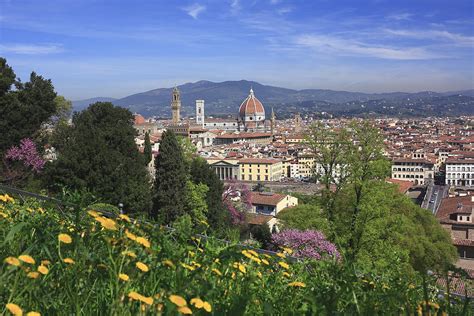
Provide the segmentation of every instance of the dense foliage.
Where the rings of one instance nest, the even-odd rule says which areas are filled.
[[[5,194],[0,197],[0,312],[35,311],[43,315],[58,314],[149,314],[246,315],[278,314],[329,315],[337,313],[371,315],[415,314],[421,307],[423,288],[421,279],[406,276],[405,271],[396,267],[389,273],[374,274],[359,272],[344,264],[344,260],[295,261],[287,256],[293,252],[288,248],[275,255],[267,255],[214,240],[194,237],[195,229],[187,224],[174,231],[131,219],[124,215],[114,219],[101,216],[99,212],[80,210],[70,213],[58,212],[33,200],[21,204]],[[433,278],[426,278],[429,300],[427,307],[433,315],[442,313],[447,307],[445,298],[439,295]],[[451,314],[470,313],[469,306],[458,303],[451,306]]]
[[[150,182],[148,172],[143,161],[143,157],[137,150],[134,139],[136,131],[133,127],[132,114],[126,109],[116,107],[110,103],[102,103],[98,102],[89,106],[86,110],[73,114],[72,125],[63,127],[61,131],[61,143],[58,147],[58,159],[46,165],[43,179],[46,187],[54,192],[58,192],[64,187],[75,190],[88,190],[104,202],[116,205],[123,202],[125,209],[132,211],[147,211],[150,207]]]

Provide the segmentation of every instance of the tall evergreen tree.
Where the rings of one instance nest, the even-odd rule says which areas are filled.
[[[45,182],[50,189],[57,190],[62,186],[80,190],[87,190],[93,193],[103,202],[113,204],[124,203],[124,210],[135,211],[149,211],[151,202],[149,175],[144,164],[142,155],[137,150],[134,139],[136,132],[133,126],[133,116],[129,110],[115,106],[108,102],[98,102],[89,106],[86,110],[74,114],[72,125],[61,130],[62,145],[58,151],[58,159],[46,167]]]
[[[144,145],[144,149],[145,165],[148,166],[148,165],[152,159],[152,150],[151,146],[150,137],[148,132],[146,132],[145,135]]]
[[[222,202],[223,184],[217,175],[203,158],[197,158],[192,161],[191,168],[191,173],[192,181],[197,184],[201,183],[206,185],[208,187],[208,191],[206,195],[206,202],[208,206],[207,217],[209,225],[214,229],[217,230],[227,227],[231,221],[229,214],[225,209]]]
[[[153,206],[153,215],[160,221],[165,224],[169,224],[180,216],[185,214],[186,210],[186,183],[189,176],[187,172],[184,156],[175,134],[171,131],[165,131],[162,136],[159,153],[155,161],[155,167],[156,169],[155,176]]]

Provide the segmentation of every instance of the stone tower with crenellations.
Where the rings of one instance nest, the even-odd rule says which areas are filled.
[[[181,106],[180,93],[177,87],[176,87],[173,89],[171,106],[172,112],[172,122],[174,125],[178,125],[180,122],[180,112]]]

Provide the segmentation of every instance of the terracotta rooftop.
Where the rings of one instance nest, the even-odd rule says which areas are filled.
[[[252,204],[267,205],[275,206],[286,197],[286,195],[282,194],[267,192],[251,192],[251,200]]]
[[[397,185],[398,189],[400,193],[406,193],[413,185],[414,184],[410,181],[401,180],[397,179],[388,179],[385,181],[396,185]]]
[[[451,214],[462,213],[472,213],[472,209],[474,205],[472,201],[472,196],[465,196],[461,197],[457,196],[458,197],[449,197],[442,199],[441,203],[437,212],[436,217],[443,223],[460,223],[449,219]],[[471,220],[471,223],[461,223],[463,224],[474,225],[474,224]],[[461,208],[458,207],[461,206]]]
[[[247,215],[247,220],[249,224],[258,225],[262,225],[267,223],[274,217],[270,215],[266,215],[249,213]]]
[[[231,133],[233,134],[224,134],[216,136],[216,138],[221,139],[230,139],[249,138],[256,138],[267,137],[271,137],[271,133],[241,133],[237,134]]]

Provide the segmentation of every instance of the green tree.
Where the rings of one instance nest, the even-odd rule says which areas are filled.
[[[150,137],[148,132],[146,132],[145,135],[144,145],[144,149],[145,165],[148,166],[152,159],[152,150],[151,146]]]
[[[0,58],[0,131],[2,131],[2,137],[0,137],[0,154],[2,158],[6,150],[12,146],[19,144],[20,140],[25,138],[38,139],[40,129],[56,111],[56,106],[55,101],[56,95],[51,80],[47,80],[33,72],[31,73],[29,82],[23,83],[15,79],[16,76],[13,70],[6,62],[5,58]],[[16,89],[11,89],[14,84]]]
[[[208,191],[208,187],[204,184],[200,183],[196,184],[189,179],[186,184],[186,192],[187,190],[186,199],[186,213],[192,215],[193,220],[197,222],[200,221],[207,221],[206,216],[208,212],[208,207],[206,201],[206,196]]]
[[[64,186],[74,190],[87,190],[93,193],[102,202],[113,204],[123,203],[125,211],[149,211],[151,201],[149,176],[143,162],[143,158],[137,150],[134,139],[136,133],[133,127],[133,116],[129,110],[115,106],[108,102],[98,102],[89,106],[86,110],[74,114],[71,126],[64,127],[61,132],[63,146],[58,149],[58,159],[46,166],[45,185],[54,191],[59,191]]]
[[[182,215],[186,214],[186,203],[187,197],[186,184],[189,177],[183,152],[175,134],[171,131],[165,131],[162,136],[159,153],[155,161],[155,166],[156,170],[155,175],[153,206],[153,215],[161,222],[165,224],[169,224]]]
[[[209,188],[206,197],[206,202],[208,207],[207,218],[209,225],[215,230],[222,230],[229,226],[231,220],[228,212],[223,205],[222,200],[222,196],[224,188],[223,183],[216,174],[215,172],[204,159],[198,157],[193,160],[191,166],[191,178],[194,183],[200,183],[204,184]]]
[[[304,231],[304,230],[313,229],[321,231],[326,235],[330,230],[330,226],[328,221],[324,213],[319,205],[315,204],[301,204],[291,208],[284,209],[277,214],[277,217],[280,221],[282,229],[289,228],[293,228]]]

